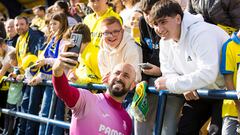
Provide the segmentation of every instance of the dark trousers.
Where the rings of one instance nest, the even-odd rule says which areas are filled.
[[[55,109],[56,109],[55,112],[54,119],[62,121],[64,121],[64,117],[65,107],[64,103],[61,99],[57,98]],[[64,131],[64,129],[57,126],[53,126],[52,129],[52,135],[63,135]]]
[[[26,113],[28,113],[28,109],[30,94],[31,87],[27,85],[24,85],[23,90],[23,96],[21,106],[21,112]],[[17,135],[25,135],[25,132],[27,120],[22,118],[21,117],[18,124]]]
[[[178,128],[178,135],[199,135],[199,132],[201,128],[207,120],[211,117],[211,122],[209,132],[210,135],[221,135],[222,120],[221,116],[222,112],[222,100],[198,99],[200,100],[192,101],[186,101],[183,107],[182,112],[182,116],[181,116]]]
[[[4,130],[5,131],[4,134],[11,135],[12,135],[14,134],[14,130],[16,122],[16,117],[8,115],[5,116],[5,120],[4,127],[5,127]],[[15,103],[15,105],[7,103],[6,108],[11,110],[14,111],[18,111],[19,109],[19,108]]]
[[[26,85],[25,89],[24,89],[22,102],[21,107],[21,112],[37,115],[38,115],[40,109],[40,105],[42,100],[43,92],[45,88],[45,86],[39,85],[33,87]],[[38,133],[38,130],[39,124],[40,123],[29,120],[24,119],[20,119],[20,122],[18,126],[18,130],[17,135],[25,135],[25,134],[29,135],[33,135]]]
[[[6,104],[8,93],[8,91],[1,91],[0,89],[0,108],[6,108]],[[4,117],[3,112],[0,117],[0,128],[4,129]]]
[[[41,102],[42,104],[42,99],[45,88],[45,86],[41,85],[38,85],[31,87],[29,100],[28,109],[28,113],[31,114],[39,116],[37,115],[39,115],[40,107]],[[39,122],[31,121],[32,120],[27,120],[25,134],[29,135],[33,135],[38,134],[39,126],[40,125]]]

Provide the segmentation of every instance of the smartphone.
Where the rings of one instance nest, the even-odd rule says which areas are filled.
[[[149,63],[142,63],[138,64],[139,67],[143,69],[149,69],[153,68],[151,64]]]
[[[73,52],[79,54],[81,48],[82,40],[82,36],[83,38],[82,34],[74,33],[72,33],[70,38],[71,42],[74,46],[70,48],[68,48],[67,52]],[[76,57],[71,57],[71,59],[73,59],[77,61],[79,59]]]

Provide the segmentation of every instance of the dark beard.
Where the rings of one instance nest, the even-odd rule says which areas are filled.
[[[127,92],[128,94],[128,88],[126,88],[124,83],[120,80],[118,80],[113,82],[112,82],[110,86],[109,87],[109,91],[112,96],[117,97],[121,97],[125,95]],[[123,89],[121,90],[118,89],[120,88],[113,88],[113,85],[116,83],[120,83],[122,85]]]

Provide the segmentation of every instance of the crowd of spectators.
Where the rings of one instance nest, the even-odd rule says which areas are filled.
[[[149,135],[153,133],[157,110],[158,96],[148,92],[146,97],[149,108],[145,121],[138,121],[131,112],[131,105],[136,84],[145,80],[149,86],[155,86],[156,90],[167,90],[172,93],[181,94],[184,98],[177,96],[168,96],[163,122],[162,135],[182,135],[199,134],[204,124],[211,119],[207,129],[209,135],[232,135],[237,134],[237,127],[240,121],[240,104],[238,100],[212,100],[199,98],[196,88],[236,90],[239,84],[237,83],[239,62],[240,29],[240,0],[216,0],[210,1],[188,0],[89,0],[85,3],[72,0],[68,2],[59,0],[51,5],[39,5],[32,8],[34,17],[30,18],[20,15],[13,17],[12,13],[5,19],[0,19],[0,108],[7,108],[12,110],[48,118],[50,110],[54,110],[53,115],[55,120],[67,121],[67,115],[72,114],[72,121],[70,131],[53,125],[49,125],[11,116],[0,114],[0,134],[7,135],[15,134],[20,135],[51,134],[55,135],[72,134],[122,134]],[[104,84],[108,86],[106,90],[93,90],[89,92],[69,86],[68,81],[79,85],[86,84]],[[67,51],[74,46],[74,34],[80,35],[81,44],[77,53]],[[52,98],[55,93],[57,94],[56,104],[50,108]],[[53,86],[41,85],[42,82],[53,80]],[[110,115],[109,120],[104,119]]]

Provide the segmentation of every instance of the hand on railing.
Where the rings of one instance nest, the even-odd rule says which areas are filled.
[[[20,82],[24,80],[24,75],[17,75],[16,79],[19,83]]]
[[[39,68],[45,65],[45,60],[43,59],[39,60],[37,60],[35,65],[38,69]]]
[[[38,76],[37,76],[33,78],[28,82],[28,85],[33,86],[35,86],[41,83],[42,81],[42,79]]]
[[[14,81],[14,80],[18,82],[22,82],[24,79],[24,75],[18,74],[18,75],[14,73],[10,73],[6,79],[4,80]]]
[[[199,99],[198,92],[197,94],[196,90],[192,90],[194,91],[188,91],[183,93],[184,97],[187,101],[194,100],[198,100]]]
[[[8,76],[8,79],[12,78],[10,79],[15,79],[17,76],[18,75],[14,73],[10,73]]]
[[[160,77],[156,79],[154,83],[155,83],[156,90],[158,91],[162,90],[166,90],[167,89],[166,86],[166,80],[168,80],[164,77]]]

